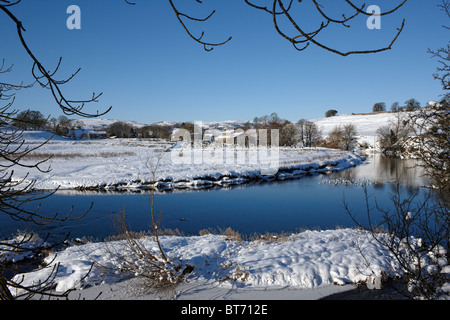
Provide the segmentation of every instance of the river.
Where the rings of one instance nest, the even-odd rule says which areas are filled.
[[[228,227],[244,235],[262,234],[267,233],[297,232],[303,229],[324,229],[356,226],[343,207],[345,200],[359,220],[365,221],[365,202],[362,182],[367,182],[366,186],[372,205],[376,199],[376,203],[387,210],[393,206],[389,195],[395,192],[398,184],[402,196],[409,197],[419,190],[418,201],[421,197],[421,188],[426,182],[414,161],[395,159],[375,155],[367,158],[365,164],[333,174],[314,174],[291,180],[252,183],[225,188],[221,187],[200,190],[190,190],[156,193],[154,200],[154,213],[160,220],[160,229],[177,230],[185,235],[198,235],[203,229],[224,230]],[[39,204],[39,213],[48,216],[58,213],[62,217],[72,210],[72,218],[82,214],[92,207],[82,219],[61,223],[54,223],[34,228],[40,234],[50,233],[53,239],[59,239],[69,232],[72,239],[85,237],[96,240],[102,240],[106,237],[118,234],[113,222],[117,216],[125,216],[128,229],[134,231],[145,231],[151,228],[150,202],[151,192],[84,192],[67,190],[57,192],[48,198],[36,203],[30,204],[29,209],[33,209]],[[0,237],[7,238],[20,229],[25,229],[23,223],[11,219],[4,214],[0,219]]]

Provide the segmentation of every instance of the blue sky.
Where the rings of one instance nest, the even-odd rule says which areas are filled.
[[[392,50],[375,54],[341,57],[312,45],[302,53],[297,51],[275,32],[271,16],[246,5],[243,0],[204,0],[203,6],[192,0],[174,0],[180,7],[184,6],[193,16],[204,17],[214,8],[217,12],[207,24],[189,23],[195,36],[205,31],[204,40],[219,42],[233,36],[230,42],[209,52],[188,37],[174,15],[168,1],[135,0],[136,6],[128,6],[121,0],[47,0],[41,1],[23,0],[11,9],[28,29],[24,34],[31,48],[39,59],[51,70],[62,56],[62,67],[57,75],[62,80],[80,67],[81,71],[70,83],[62,87],[67,96],[74,99],[89,98],[93,92],[103,92],[98,103],[87,105],[84,111],[92,113],[112,108],[105,118],[145,122],[247,120],[275,112],[282,118],[293,121],[323,117],[327,109],[337,109],[339,113],[370,112],[374,103],[385,102],[388,107],[395,101],[402,103],[411,98],[419,100],[422,105],[443,93],[440,84],[431,77],[439,63],[427,53],[428,48],[436,49],[447,44],[450,32],[442,27],[448,20],[438,7],[439,0],[409,0],[405,6],[392,15],[382,17],[380,30],[369,30],[366,26],[367,16],[352,21],[350,29],[337,26],[328,28],[319,39],[341,50],[368,49],[385,47],[396,34],[396,28],[406,19],[405,28]],[[2,33],[0,56],[15,67],[3,80],[31,82],[31,61],[22,48],[15,33],[14,25],[4,13],[0,13],[0,26]],[[62,114],[48,90],[36,87],[18,92],[14,107],[20,110],[31,109],[40,110],[44,115],[58,116]],[[305,27],[318,25],[320,19],[312,13],[310,1],[304,1],[298,14],[300,24]],[[65,24],[70,15],[65,12],[69,5],[78,5],[81,10],[81,30],[69,30]],[[343,1],[337,0],[328,5],[330,15],[340,12],[351,12]],[[366,5],[377,5],[384,9],[390,9],[401,1],[372,0]]]

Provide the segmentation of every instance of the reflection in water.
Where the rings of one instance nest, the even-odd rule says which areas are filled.
[[[333,186],[321,182],[325,180],[342,179],[358,181],[370,181],[369,187],[379,205],[386,207],[393,205],[388,196],[395,191],[397,181],[402,186],[402,190],[408,194],[418,190],[426,181],[421,175],[421,171],[414,161],[385,158],[381,156],[369,157],[367,163],[341,172],[324,175],[310,175],[294,180],[263,182],[249,184],[227,188],[214,188],[198,191],[177,191],[155,194],[155,215],[161,214],[161,228],[177,229],[187,235],[198,234],[200,230],[210,228],[223,230],[229,227],[244,234],[264,233],[297,232],[303,229],[326,229],[339,227],[353,227],[354,223],[342,207],[344,197],[361,217],[365,216],[363,192],[361,186],[354,184]],[[72,237],[93,237],[100,240],[116,233],[112,221],[113,217],[126,212],[127,222],[133,231],[144,231],[149,229],[151,223],[148,194],[142,193],[112,193],[63,191],[56,194],[42,201],[40,211],[49,216],[57,211],[63,215],[75,206],[74,215],[82,213],[94,203],[92,211],[83,219],[62,225],[50,224],[42,227],[39,232],[45,234],[50,231],[53,237],[63,236],[69,231]],[[0,237],[6,237],[24,227],[8,218],[0,215]]]
[[[406,160],[388,157],[376,154],[370,156],[365,164],[361,165],[350,170],[346,170],[336,174],[336,176],[350,180],[366,180],[370,181],[374,188],[380,190],[385,190],[389,192],[396,192],[396,184],[403,186],[407,192],[411,195],[416,192],[422,187],[428,184],[428,180],[423,173],[423,169],[416,160]],[[386,190],[387,186],[390,190]]]

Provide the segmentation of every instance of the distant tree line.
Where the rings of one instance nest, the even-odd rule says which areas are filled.
[[[32,110],[26,110],[18,113],[12,120],[12,125],[22,130],[40,130],[53,132],[58,135],[62,136],[66,136],[69,132],[69,130],[74,128],[83,126],[83,122],[80,120],[72,120],[68,119],[65,115],[62,115],[57,118],[53,117],[45,117],[40,111]]]
[[[279,129],[279,146],[286,146],[320,147],[334,148],[345,150],[353,150],[357,145],[357,134],[356,127],[352,124],[347,124],[342,126],[338,126],[333,129],[328,136],[324,137],[322,131],[316,123],[303,119],[293,123],[287,120],[280,119],[276,113],[272,113],[269,117],[268,115],[254,118],[253,124],[258,129],[262,128],[267,129]],[[331,110],[330,114],[334,114],[335,110]]]
[[[151,138],[160,139],[170,140],[171,136],[174,126],[169,125],[155,124],[146,125],[141,127],[134,126],[129,123],[121,121],[116,121],[104,129],[106,132],[108,137],[123,138],[142,138],[147,139]]]
[[[13,120],[13,125],[21,129],[26,130],[38,130],[42,129],[46,127],[48,121],[40,111],[30,110],[19,112]]]
[[[68,136],[69,132],[74,129],[80,129],[84,127],[83,121],[71,119],[64,115],[57,117],[45,117],[40,111],[32,110],[27,110],[20,112],[12,119],[11,124],[22,130],[39,130],[48,131],[60,136]],[[122,121],[117,121],[103,129],[106,131],[108,137],[127,138],[157,138],[169,140],[174,127],[169,125],[152,124],[140,127],[137,127]]]
[[[418,110],[422,107],[421,106],[420,102],[413,98],[412,98],[405,101],[403,106],[401,106],[399,102],[395,102],[391,105],[390,110],[390,111],[394,112],[407,111],[414,111]],[[382,102],[378,102],[374,104],[372,108],[372,112],[383,112],[387,111],[386,103]]]
[[[401,106],[399,102],[395,102],[390,106],[390,111],[394,112],[409,111],[414,111],[418,110],[422,107],[421,106],[420,102],[413,98],[411,98],[404,102],[403,106],[402,104]],[[384,112],[388,111],[387,107],[385,102],[376,102],[372,107],[372,112]],[[325,117],[332,117],[337,115],[338,111],[334,109],[330,109],[325,112]]]
[[[252,129],[268,129],[267,140],[268,145],[272,145],[270,130],[274,129],[278,130],[279,136],[278,146],[326,147],[350,150],[356,146],[356,129],[354,125],[350,124],[335,128],[328,136],[324,138],[321,130],[316,123],[304,119],[294,122],[280,118],[276,112],[271,114],[253,118],[253,122],[247,122],[237,129],[245,130]],[[23,130],[43,130],[51,132],[61,136],[68,136],[70,131],[74,129],[81,129],[84,125],[83,121],[70,119],[63,115],[58,117],[46,118],[40,111],[28,110],[19,113],[13,121],[13,125]],[[123,138],[150,138],[170,140],[172,133],[175,128],[186,129],[193,135],[194,131],[194,124],[191,122],[185,122],[175,125],[170,125],[154,124],[138,127],[123,121],[116,121],[103,129],[106,133],[108,137]]]
[[[277,113],[272,113],[272,114],[259,117],[255,117],[253,121],[253,125],[255,129],[264,129],[268,130],[267,137],[267,141],[268,145],[272,145],[270,129],[271,131],[273,129],[278,130],[279,136],[279,146],[296,146],[299,141],[299,138],[297,134],[297,127],[291,122],[287,120],[280,118]]]

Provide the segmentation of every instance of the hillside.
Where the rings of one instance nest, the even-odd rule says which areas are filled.
[[[370,113],[346,114],[325,118],[311,119],[311,121],[317,124],[322,131],[324,137],[328,135],[336,126],[343,126],[347,124],[352,124],[356,126],[359,143],[365,142],[372,148],[376,148],[377,135],[376,131],[380,127],[387,124],[394,119],[397,113],[387,112],[381,112],[379,113]],[[245,120],[229,120],[225,121],[218,121],[202,122],[203,127],[212,129],[225,130],[233,130],[242,127],[247,121]],[[93,127],[103,129],[109,126],[113,123],[119,121],[119,120],[107,119],[84,119],[82,120],[86,127]],[[124,120],[120,120],[129,124],[135,127],[140,128],[147,125],[157,124],[178,127],[182,122],[168,121],[164,121],[152,123],[150,122],[141,122]]]
[[[355,114],[346,114],[325,118],[311,119],[310,121],[317,123],[322,130],[324,135],[327,135],[336,125],[344,125],[350,123],[354,124],[357,128],[358,132],[363,136],[376,136],[376,131],[379,127],[395,117],[396,113],[388,112],[381,112],[379,113]],[[149,122],[141,122],[124,120],[102,119],[97,119],[83,119],[82,120],[86,127],[106,127],[117,121],[122,121],[130,124],[136,127],[140,127],[153,124],[176,126],[182,122],[171,121]],[[248,120],[228,120],[224,121],[216,121],[202,122],[203,125],[214,128],[236,128],[245,124]],[[248,122],[253,123],[250,119]]]
[[[356,114],[344,114],[326,118],[315,119],[309,120],[315,123],[321,128],[324,135],[328,135],[331,130],[335,127],[339,125],[345,125],[350,123],[356,126],[357,131],[359,136],[376,137],[376,130],[380,127],[387,124],[390,121],[394,119],[397,113],[387,112],[382,112],[378,113]]]
[[[315,119],[309,120],[317,124],[322,131],[323,136],[327,136],[336,126],[343,126],[347,124],[353,124],[356,128],[359,143],[367,143],[372,148],[377,149],[377,129],[387,124],[395,119],[397,113],[389,112],[382,112],[378,113],[356,114],[344,114],[326,118]]]
[[[90,119],[81,119],[85,126],[86,127],[105,128],[118,121],[122,121],[135,127],[139,128],[150,125],[174,126],[178,126],[183,122],[171,121],[149,122],[141,122],[125,120],[101,119],[92,118]],[[202,122],[202,125],[205,127],[221,129],[232,129],[240,127],[248,121],[230,120],[227,121],[218,121]]]

